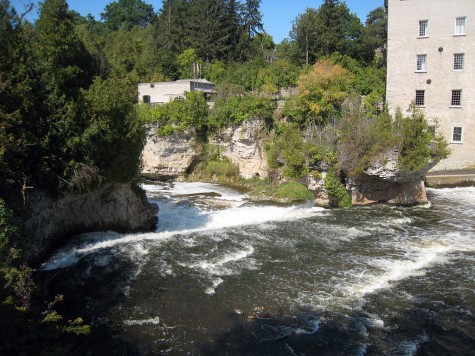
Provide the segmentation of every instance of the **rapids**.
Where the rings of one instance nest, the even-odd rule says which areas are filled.
[[[99,353],[104,342],[118,353],[134,354],[299,355],[310,354],[337,355],[414,355],[475,354],[475,188],[428,190],[431,205],[411,208],[383,206],[362,207],[345,210],[324,210],[308,204],[297,206],[282,206],[248,203],[239,192],[221,186],[202,183],[144,184],[150,200],[160,205],[158,230],[153,233],[124,235],[110,232],[100,232],[78,236],[43,263],[41,275],[53,294],[61,291],[77,313],[84,313],[93,326],[106,326],[111,331],[89,346],[88,352]]]

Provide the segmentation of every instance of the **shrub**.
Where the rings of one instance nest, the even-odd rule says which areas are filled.
[[[314,198],[313,194],[303,184],[295,182],[287,182],[289,183],[284,183],[278,186],[275,192],[275,197],[279,199],[284,199],[292,201],[297,201],[310,200]]]
[[[284,125],[277,129],[272,141],[267,144],[268,162],[270,168],[279,169],[284,177],[291,179],[296,179],[304,177],[308,173],[308,169],[306,159],[306,146],[298,128],[294,125]]]
[[[325,188],[328,194],[336,199],[338,206],[345,208],[350,207],[352,203],[350,194],[346,190],[345,186],[341,182],[335,170],[331,168],[327,173],[325,180]]]

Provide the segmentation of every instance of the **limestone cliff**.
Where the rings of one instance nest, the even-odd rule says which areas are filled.
[[[94,190],[82,193],[65,193],[57,197],[53,197],[43,191],[32,191],[27,196],[25,210],[25,231],[31,237],[30,242],[24,252],[28,260],[36,260],[44,255],[48,249],[60,243],[64,243],[64,239],[80,233],[95,231],[103,231],[110,230],[120,232],[136,232],[153,230],[158,220],[158,207],[154,204],[149,204],[146,200],[145,193],[138,187],[131,184],[107,183]]]
[[[142,155],[142,174],[146,177],[153,179],[167,180],[168,179],[175,179],[183,176],[188,168],[199,155],[199,148],[195,143],[196,135],[194,130],[190,129],[183,132],[177,132],[167,136],[158,136],[157,131],[155,127],[150,127],[148,131],[146,143]]]
[[[162,180],[181,178],[199,157],[200,147],[196,142],[196,135],[193,129],[183,132],[179,132],[166,136],[158,136],[155,128],[151,127],[148,132],[146,144],[142,154],[142,173],[145,177]],[[267,177],[268,169],[263,140],[261,138],[267,129],[264,120],[252,120],[237,126],[227,126],[218,133],[209,137],[209,143],[219,147],[221,156],[226,158],[239,167],[240,175],[244,178],[250,178],[257,175],[263,178]]]
[[[428,203],[423,179],[428,170],[437,162],[432,162],[422,169],[416,172],[406,172],[398,167],[398,152],[393,150],[383,154],[381,159],[359,175],[350,177],[342,170],[342,182],[351,195],[353,205],[363,205],[381,202],[399,205],[411,205]],[[217,133],[209,137],[209,144],[220,147],[220,155],[238,166],[240,175],[244,178],[251,178],[257,175],[263,178],[268,177],[269,171],[265,151],[265,144],[264,140],[268,133],[264,120],[251,120],[239,125],[224,127]],[[199,145],[195,144],[195,139],[193,131],[173,134],[169,136],[158,137],[154,130],[150,130],[143,154],[143,174],[147,177],[160,179],[177,178],[183,177],[193,164],[198,161],[200,152]],[[319,167],[324,170],[318,174],[318,179],[312,174],[302,181],[315,194],[315,204],[319,206],[337,206],[338,204],[332,195],[325,190],[325,167]]]
[[[210,143],[221,147],[221,155],[225,157],[238,166],[241,177],[248,179],[257,175],[265,179],[268,175],[268,168],[264,145],[262,138],[266,131],[266,125],[264,120],[245,121],[242,125],[225,127],[220,133],[211,138]]]

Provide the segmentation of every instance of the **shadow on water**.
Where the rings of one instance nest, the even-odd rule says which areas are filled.
[[[128,285],[136,270],[136,265],[131,261],[121,256],[114,258],[114,262],[105,266],[97,265],[91,262],[89,257],[84,258],[75,265],[67,268],[40,272],[44,294],[44,300],[53,300],[55,295],[64,294],[64,300],[53,307],[62,315],[64,320],[73,320],[78,317],[82,317],[87,324],[91,325],[91,333],[83,344],[75,345],[77,354],[82,355],[136,355],[140,354],[138,347],[121,339],[115,329],[109,322],[106,316],[111,309],[116,308],[127,301],[128,297],[127,292]]]
[[[387,325],[376,324],[365,310],[354,311],[350,315],[326,312],[322,314],[307,311],[303,311],[291,317],[272,316],[253,320],[248,320],[237,315],[228,316],[237,320],[234,328],[223,334],[213,342],[203,346],[199,352],[204,355],[349,355],[475,355],[475,339],[469,335],[475,335],[475,318],[470,314],[461,319],[454,321],[453,315],[447,318],[434,309],[426,309],[427,305],[416,304],[412,308],[404,311],[395,318],[387,320]],[[314,331],[306,325],[306,320],[320,320]]]

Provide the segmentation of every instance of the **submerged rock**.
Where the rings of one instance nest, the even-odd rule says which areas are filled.
[[[57,197],[53,197],[45,192],[39,191],[34,191],[29,194],[26,201],[25,228],[27,234],[31,237],[24,251],[27,259],[32,261],[39,260],[50,248],[63,243],[65,239],[80,233],[98,231],[137,232],[153,231],[158,221],[158,206],[147,202],[145,194],[137,185],[122,183],[107,183],[90,191],[79,193],[66,192]]]

